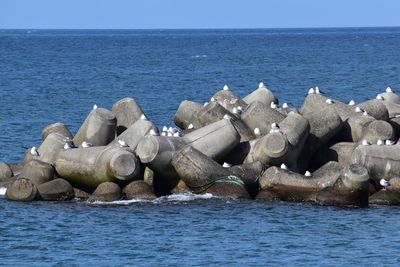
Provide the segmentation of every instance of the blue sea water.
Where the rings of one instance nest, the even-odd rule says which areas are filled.
[[[186,99],[205,102],[226,83],[239,96],[246,96],[262,81],[277,95],[280,101],[299,107],[309,87],[317,85],[329,96],[346,102],[353,99],[357,102],[374,97],[388,86],[400,90],[400,28],[350,28],[344,29],[208,30],[0,30],[0,161],[17,162],[22,159],[25,148],[40,144],[42,127],[55,122],[64,122],[75,133],[95,102],[100,107],[110,108],[115,101],[127,96],[135,98],[149,117],[158,125],[171,125],[174,113],[181,101]],[[81,202],[55,203],[12,203],[0,198],[0,265],[15,265],[66,266],[85,265],[114,266],[119,265],[174,265],[183,266],[214,265],[259,266],[272,265],[321,266],[358,265],[399,266],[400,236],[399,231],[400,211],[399,207],[373,207],[361,210],[331,208],[303,204],[242,201],[180,195],[151,202],[126,202],[110,205]]]

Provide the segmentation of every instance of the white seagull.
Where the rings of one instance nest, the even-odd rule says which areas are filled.
[[[64,145],[64,150],[67,150],[73,148],[73,144],[71,139],[70,141],[66,141]]]
[[[371,145],[372,144],[368,141],[364,139],[362,142],[362,145],[365,146]]]
[[[263,82],[260,82],[258,88],[264,88],[265,86]]]
[[[386,144],[382,141],[384,140],[379,139],[377,141],[377,145],[383,145]]]
[[[140,117],[140,120],[147,120],[147,118],[143,113]]]
[[[355,101],[354,100],[350,100],[348,104],[350,106],[354,106],[355,105]]]
[[[222,167],[227,168],[231,167],[232,165],[226,162],[224,162],[222,166]]]
[[[308,92],[308,94],[314,94],[315,92],[314,88],[310,88]]]
[[[317,94],[321,94],[322,93],[319,89],[317,85],[315,88],[315,93]]]
[[[395,141],[393,140],[387,139],[389,140],[385,140],[385,145],[394,145],[395,143]]]
[[[173,132],[173,137],[180,137],[180,133],[179,132],[175,132],[174,134]]]
[[[39,156],[39,153],[36,147],[34,147],[36,146],[32,147],[30,151],[31,155],[35,157]]]
[[[167,132],[163,132],[162,131],[161,136],[167,136]]]
[[[282,108],[284,108],[284,109],[289,107],[287,103],[283,103]]]
[[[304,176],[309,177],[311,177],[312,176],[311,172],[307,171],[306,171],[304,175]]]
[[[376,99],[380,100],[384,100],[383,96],[380,94],[379,93],[376,97]]]
[[[229,120],[232,118],[227,114],[226,113],[223,117],[223,119]]]
[[[213,96],[210,100],[211,102],[215,102],[216,101],[214,97]]]
[[[193,129],[194,127],[195,126],[191,123],[190,123],[187,128],[188,129]]]
[[[328,104],[332,104],[335,102],[333,100],[329,99],[327,99],[326,102]]]
[[[273,109],[277,109],[278,107],[277,103],[276,105],[275,102],[271,102],[270,107]]]
[[[158,135],[156,131],[153,129],[151,129],[149,133],[149,135],[153,136],[157,136]]]
[[[261,134],[260,129],[259,128],[255,128],[254,130],[254,134],[257,136],[260,136]]]
[[[118,140],[118,143],[120,147],[128,147],[128,144],[123,140]]]
[[[203,106],[207,106],[208,104],[208,102],[205,102]]]
[[[393,89],[389,86],[389,87],[386,88],[386,92],[389,93],[394,93]]]
[[[85,141],[83,141],[81,145],[82,148],[88,148],[94,146],[90,143]]]
[[[97,109],[98,108],[97,104],[94,104],[93,106],[93,110]]]
[[[280,128],[278,124],[274,122],[274,123],[271,124],[271,132],[276,132],[280,131]]]
[[[238,105],[237,110],[239,114],[243,113],[244,110],[243,109],[240,105],[239,107]]]
[[[283,162],[280,166],[281,169],[288,170],[288,168]]]
[[[232,111],[233,114],[237,114],[238,112],[237,108],[235,106]]]
[[[388,180],[382,179],[380,180],[380,184],[383,188],[383,190],[386,190],[387,187],[390,186],[390,182]]]
[[[227,91],[230,90],[228,86],[228,85],[225,84],[223,88],[223,90]]]
[[[168,127],[167,126],[163,126],[162,130],[163,132],[167,132],[168,131]]]

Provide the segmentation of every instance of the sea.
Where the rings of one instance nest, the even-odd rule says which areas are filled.
[[[124,97],[133,97],[141,106],[148,118],[160,126],[172,126],[174,113],[183,99],[205,103],[226,84],[236,94],[243,97],[256,89],[261,81],[278,97],[280,103],[286,102],[291,106],[300,107],[310,87],[317,86],[331,98],[346,102],[352,100],[360,102],[373,98],[389,86],[400,91],[400,28],[317,28],[309,29],[145,30],[0,30],[0,161],[11,163],[20,162],[27,148],[40,145],[42,128],[52,123],[63,122],[75,133],[94,105],[110,109],[115,102]],[[217,198],[211,195],[180,194],[159,198],[153,201],[134,200],[109,203],[80,201],[15,203],[7,201],[0,195],[0,266],[400,266],[400,207],[372,206],[366,209],[348,209],[320,206],[303,203],[266,202]]]

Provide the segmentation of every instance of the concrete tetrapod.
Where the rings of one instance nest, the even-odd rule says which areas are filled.
[[[309,167],[310,170],[314,170],[319,168],[321,166],[330,161],[335,161],[339,163],[343,167],[351,164],[351,156],[353,152],[359,145],[358,143],[350,142],[340,142],[328,147],[324,146],[314,154],[310,162]]]
[[[278,100],[269,89],[266,88],[264,84],[259,84],[262,86],[260,86],[251,93],[244,98],[242,99],[249,105],[255,102],[259,102],[263,103],[265,107],[270,107],[270,106],[272,102],[276,104],[279,104]]]
[[[55,159],[56,161],[57,156],[60,151],[64,150],[64,146],[67,140],[72,140],[67,137],[58,133],[50,133],[47,137],[42,143],[38,149],[39,155],[39,159],[44,162],[54,165]]]
[[[0,181],[2,181],[9,178],[13,176],[13,172],[10,166],[7,164],[3,162],[0,162]]]
[[[400,178],[396,177],[389,180],[390,185],[388,187],[381,190],[373,194],[369,197],[369,203],[375,205],[400,205]]]
[[[119,135],[134,124],[141,116],[144,113],[140,107],[133,98],[131,98],[127,97],[120,100],[115,103],[112,107],[112,112],[115,116],[117,121],[116,130],[117,135]]]
[[[53,123],[53,124],[46,126],[42,131],[42,141],[44,141],[50,133],[57,133],[63,136],[72,140],[73,138],[73,136],[68,128],[64,124],[60,123]]]
[[[395,93],[391,92],[384,92],[380,94],[383,98],[383,99],[385,102],[389,102],[391,103],[400,105],[400,96]]]
[[[104,182],[100,184],[99,184],[96,189],[93,193],[89,198],[89,202],[102,201],[109,202],[119,200],[122,198],[122,193],[121,189],[116,183],[110,182]]]
[[[215,93],[213,97],[217,103],[218,103],[227,110],[231,112],[234,108],[241,107],[244,109],[247,107],[247,103],[237,96],[230,90],[221,90],[216,93]]]
[[[240,118],[236,117],[236,115],[227,110],[218,103],[216,102],[211,102],[205,106],[200,110],[196,114],[196,118],[199,123],[202,127],[221,120],[228,116],[240,135],[241,137],[241,141],[246,141],[254,139],[255,137],[253,133],[243,122]]]
[[[22,178],[18,179],[16,179],[8,188],[5,195],[8,200],[19,201],[31,201],[36,199],[38,195],[37,189],[35,185],[28,179]]]
[[[156,198],[155,194],[153,192],[152,187],[151,187],[145,182],[141,180],[137,180],[130,183],[126,186],[124,187],[123,191],[122,191],[125,196],[126,199],[147,199],[151,200]]]
[[[211,193],[218,196],[238,198],[251,198],[247,191],[243,182],[240,178],[233,176],[229,170],[223,167],[216,162],[199,151],[188,145],[175,154],[172,161],[172,164],[179,176],[185,183],[188,187],[196,193]]]
[[[94,146],[103,146],[108,144],[115,138],[116,130],[116,125],[117,121],[113,113],[106,109],[102,108],[98,108],[92,110],[87,117],[76,134],[73,140],[75,146],[79,147],[84,141],[90,143]]]
[[[394,140],[395,136],[395,133],[393,128],[390,123],[380,120],[375,120],[368,124],[363,130],[363,134],[359,141],[366,140],[372,143],[377,143],[378,140]]]
[[[74,190],[70,183],[67,181],[63,179],[59,178],[43,183],[37,186],[37,189],[41,198],[42,199],[48,201],[61,201],[70,200],[74,198],[75,196]]]
[[[146,136],[152,130],[156,131],[157,133],[157,128],[151,121],[145,120],[138,120],[131,125],[131,126],[112,141],[109,145],[109,146],[118,147],[120,146],[119,142],[120,140],[125,142],[129,147],[131,150],[136,151],[138,145],[144,136]]]
[[[261,102],[256,101],[251,103],[241,116],[242,121],[248,126],[248,128],[254,131],[255,128],[259,128],[261,135],[265,135],[269,133],[271,129],[271,124],[275,122],[275,123],[279,123],[286,117],[277,110],[265,105]]]
[[[358,106],[367,112],[369,116],[371,116],[377,120],[382,120],[387,121],[389,117],[388,109],[384,103],[384,101],[376,99],[373,99],[359,104]]]
[[[194,124],[195,116],[197,112],[203,108],[203,105],[196,102],[185,100],[180,103],[180,104],[174,116],[174,121],[175,125],[182,129],[187,129],[190,124]],[[197,126],[199,125],[195,125],[193,126]]]
[[[370,178],[378,184],[382,178],[386,179],[390,179],[399,176],[400,170],[400,145],[370,145],[368,146],[358,146],[354,151],[352,155],[352,163],[356,163],[365,166],[369,172]]]
[[[37,186],[41,184],[45,183],[53,179],[54,177],[54,169],[52,165],[48,163],[39,160],[33,159],[27,162],[26,161],[19,175],[20,178],[24,178],[28,179],[34,184]]]
[[[78,148],[61,151],[58,155],[55,165],[56,172],[63,178],[69,181],[74,186],[90,192],[96,188],[100,184],[104,182],[113,182],[121,184],[126,184],[133,180],[140,179],[140,165],[135,155],[123,148],[103,147]]]

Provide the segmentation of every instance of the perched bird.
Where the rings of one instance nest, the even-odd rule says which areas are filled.
[[[175,128],[171,127],[169,127],[167,131],[168,132],[175,133],[179,131]]]
[[[173,132],[173,137],[180,137],[180,133],[179,132],[175,132],[174,134]]]
[[[224,162],[222,166],[222,167],[227,168],[231,167],[232,165],[226,162]]]
[[[317,85],[315,88],[315,93],[318,94],[323,94],[323,93],[318,87]]]
[[[232,118],[227,114],[226,113],[223,117],[223,119],[229,120]]]
[[[273,109],[277,109],[278,107],[278,105],[273,102],[271,102],[270,107]]]
[[[354,100],[350,100],[348,104],[350,106],[354,106],[355,105],[355,101]]]
[[[36,147],[34,147],[36,146],[32,147],[30,151],[31,155],[35,157],[39,156],[39,153]]]
[[[147,120],[147,118],[143,113],[140,117],[140,120]]]
[[[363,113],[363,115],[368,115],[366,111],[358,106],[355,108],[355,112],[358,113]]]
[[[280,128],[278,124],[274,122],[274,123],[271,124],[271,130],[272,132],[276,132],[280,130]]]
[[[71,140],[66,140],[65,144],[64,145],[64,150],[66,150],[70,149],[74,147],[73,141]]]
[[[377,141],[377,145],[383,145],[386,144],[382,141],[384,140],[379,139]]]
[[[394,93],[394,91],[390,86],[386,88],[386,92],[389,93]]]
[[[82,148],[88,148],[94,146],[90,143],[85,141],[83,141],[81,145]]]
[[[263,82],[260,82],[258,88],[264,88],[265,86]]]
[[[151,129],[149,133],[149,135],[153,136],[157,136],[158,135],[156,131],[153,129]]]
[[[309,177],[313,176],[312,175],[309,171],[306,171],[304,175],[304,176]]]
[[[167,126],[163,126],[162,130],[163,132],[167,132],[168,131],[168,127]]]
[[[173,133],[169,132],[167,134],[168,137],[173,137]]]
[[[282,108],[284,108],[284,109],[289,107],[287,103],[283,103]]]
[[[244,109],[240,106],[237,107],[238,114],[242,114],[244,110],[242,110]]]
[[[203,106],[207,106],[208,104],[208,102],[205,102]]]
[[[281,169],[288,170],[288,168],[283,162],[280,166]]]
[[[384,100],[383,96],[380,94],[379,93],[376,97],[376,99],[380,100]]]
[[[120,147],[128,147],[128,144],[123,140],[118,140],[118,143]]]
[[[329,99],[327,99],[326,102],[328,104],[332,104],[335,102],[333,100]]]
[[[310,88],[308,92],[308,94],[314,94],[315,92],[314,88]]]
[[[98,107],[95,103],[93,106],[93,110],[97,109]]]
[[[225,84],[223,88],[223,90],[228,91],[226,90],[230,90],[228,86],[228,85]]]
[[[191,123],[190,123],[187,128],[188,129],[193,129],[194,127],[195,126]]]
[[[232,111],[233,114],[237,114],[238,112],[236,107],[234,107]]]
[[[390,186],[390,182],[389,181],[382,178],[380,181],[380,184],[383,188],[383,190],[386,190],[387,187]]]
[[[259,128],[255,128],[254,130],[254,134],[257,136],[260,136],[261,134],[260,129]]]
[[[362,142],[362,145],[365,146],[371,145],[372,144],[368,141],[364,139]]]
[[[387,139],[389,140],[385,140],[385,145],[394,145],[395,143],[395,141],[393,140]]]
[[[211,102],[215,102],[216,101],[214,97],[213,96],[210,100]]]

